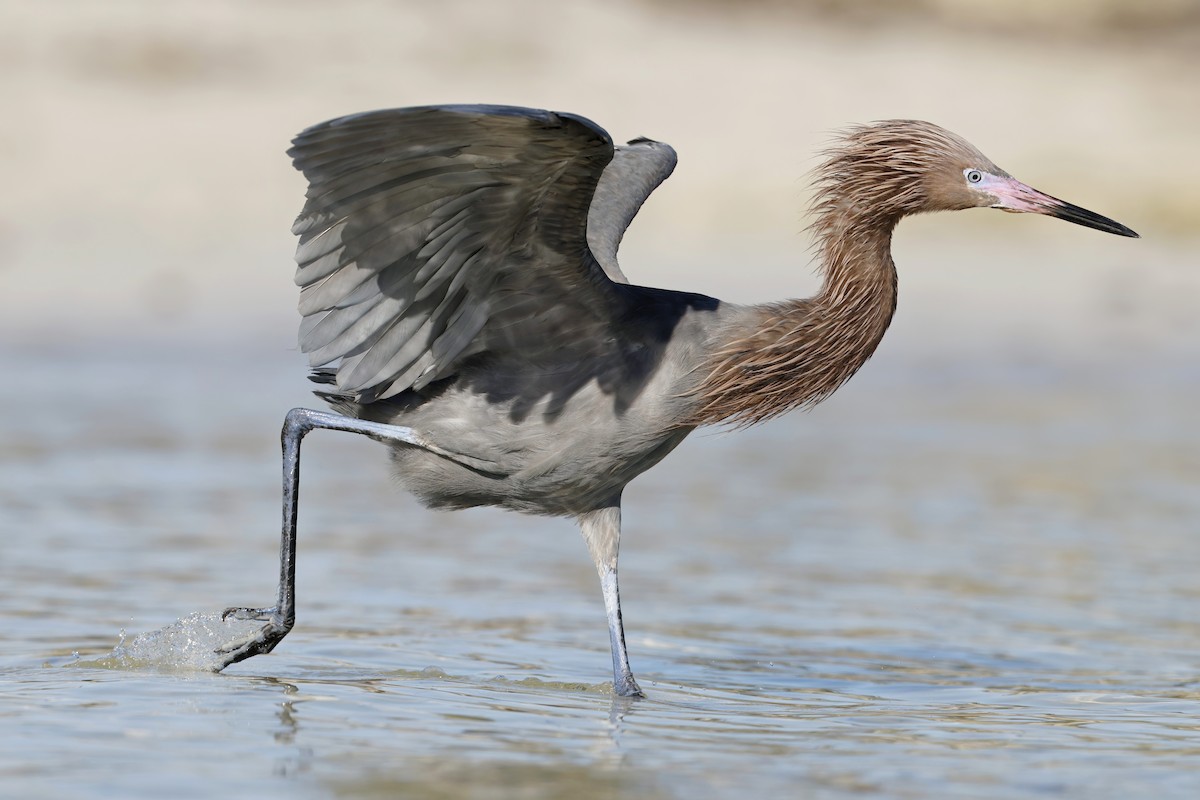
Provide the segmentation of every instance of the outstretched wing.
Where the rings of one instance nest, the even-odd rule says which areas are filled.
[[[622,283],[629,283],[618,265],[617,252],[625,231],[649,195],[671,175],[677,163],[677,153],[670,145],[644,138],[637,138],[622,146],[616,147],[613,158],[604,170],[594,194],[587,221],[587,241],[594,256],[611,280]]]
[[[292,230],[301,237],[297,251],[301,347],[314,367],[335,364],[337,390],[368,403],[452,374],[465,357],[488,351],[530,358],[587,341],[601,343],[618,312],[619,293],[588,248],[588,209],[603,171],[614,155],[609,135],[590,121],[573,115],[504,106],[444,106],[377,111],[340,118],[311,127],[298,135],[289,154],[310,183],[306,203]]]

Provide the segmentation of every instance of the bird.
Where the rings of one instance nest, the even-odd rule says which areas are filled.
[[[1017,181],[960,136],[927,121],[896,119],[841,130],[814,173],[811,229],[822,285],[813,297],[754,305],[734,304],[696,293],[631,284],[616,259],[622,236],[644,201],[676,168],[677,152],[665,143],[641,137],[619,146],[598,124],[575,114],[500,105],[439,105],[370,111],[325,121],[300,132],[288,153],[308,183],[306,201],[295,223],[300,346],[330,411],[294,408],[283,425],[283,518],[279,594],[273,608],[229,608],[224,616],[263,623],[259,629],[220,648],[221,668],[274,648],[295,623],[295,568],[300,439],[314,428],[363,434],[387,445],[399,484],[436,510],[491,506],[531,514],[572,518],[577,522],[599,577],[609,630],[615,696],[644,697],[629,665],[618,586],[622,491],[630,481],[659,462],[698,426],[749,426],[825,400],[873,355],[897,308],[897,275],[890,243],[898,220],[913,214],[981,207],[1046,215],[1121,236],[1138,234],[1113,220],[1045,194]]]

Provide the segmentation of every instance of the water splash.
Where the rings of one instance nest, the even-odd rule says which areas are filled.
[[[117,644],[111,652],[95,659],[74,661],[69,665],[98,668],[138,670],[145,669],[172,671],[197,671],[218,672],[225,664],[224,656],[217,652],[230,644],[251,635],[261,626],[261,622],[234,618],[222,619],[220,613],[194,612],[170,625],[151,632],[137,634],[130,639],[123,629]]]

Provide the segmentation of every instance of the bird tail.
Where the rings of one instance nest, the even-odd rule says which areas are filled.
[[[361,407],[353,396],[336,391],[314,391],[315,395],[324,401],[337,412],[350,417],[359,417],[359,411]],[[319,368],[311,371],[309,378],[313,383],[331,386],[336,386],[337,369],[329,368]]]

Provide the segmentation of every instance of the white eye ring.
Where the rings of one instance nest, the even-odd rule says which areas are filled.
[[[964,172],[966,179],[969,183],[976,184],[982,181],[983,175],[978,169],[969,169]]]

